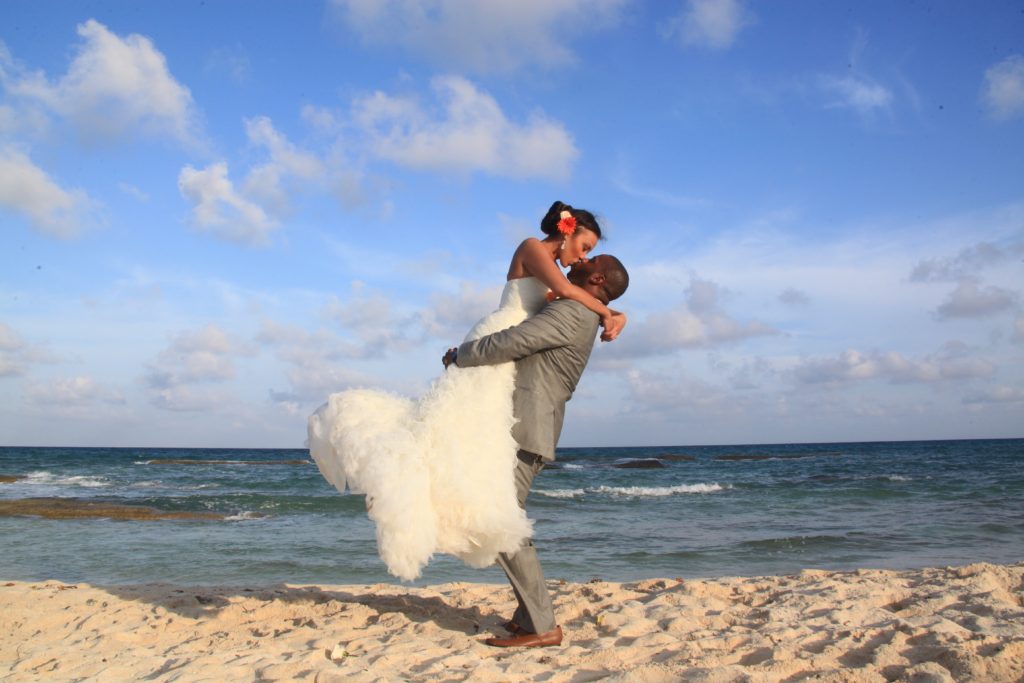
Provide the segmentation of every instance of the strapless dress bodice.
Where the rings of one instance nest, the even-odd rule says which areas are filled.
[[[518,308],[526,311],[528,316],[535,314],[547,301],[546,297],[549,290],[545,284],[535,277],[530,276],[507,281],[501,297],[499,308]]]

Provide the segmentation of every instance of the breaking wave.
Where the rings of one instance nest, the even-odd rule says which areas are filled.
[[[706,494],[731,489],[731,485],[722,486],[716,483],[706,484],[699,484],[658,487],[630,486],[602,486],[584,489],[570,489],[536,490],[536,493],[547,497],[564,499],[581,497],[589,494],[625,497],[661,497],[685,494]]]
[[[106,487],[112,485],[109,481],[102,477],[86,476],[77,475],[73,476],[59,476],[47,471],[37,471],[27,474],[23,480],[24,483],[36,485],[65,486],[76,486],[88,488],[93,488]]]

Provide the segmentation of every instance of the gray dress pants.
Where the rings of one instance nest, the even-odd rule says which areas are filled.
[[[499,554],[497,561],[508,577],[518,602],[518,607],[511,620],[528,632],[544,633],[556,627],[552,603],[536,551],[531,540],[527,539],[515,554]],[[533,480],[543,467],[543,460],[535,454],[520,450],[515,475],[518,503],[523,508]]]

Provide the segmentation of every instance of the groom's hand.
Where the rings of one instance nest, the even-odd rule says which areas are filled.
[[[456,362],[457,354],[457,348],[449,348],[442,358],[442,363],[446,369],[452,364]]]

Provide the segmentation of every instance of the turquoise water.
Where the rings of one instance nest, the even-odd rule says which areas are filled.
[[[1024,560],[1024,439],[691,447],[560,449],[557,466],[541,472],[526,506],[536,522],[536,541],[548,577],[573,581],[791,573],[804,568],[900,568]],[[0,498],[65,498],[149,506],[163,510],[221,513],[225,519],[148,521],[101,519],[54,520],[27,516],[0,516],[0,575],[2,579],[116,583],[163,581],[187,583],[395,583],[377,557],[372,523],[367,520],[362,496],[340,494],[327,484],[302,450],[35,448],[0,448],[0,474],[23,477],[0,486]],[[458,581],[503,582],[499,569],[474,570],[446,556],[437,556],[416,584]],[[622,468],[647,458],[652,468]],[[159,462],[188,459],[189,464]]]

